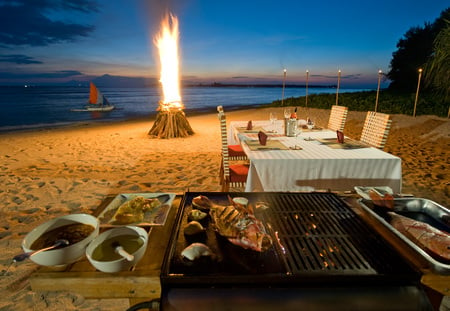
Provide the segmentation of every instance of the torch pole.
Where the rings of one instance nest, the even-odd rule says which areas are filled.
[[[307,109],[308,105],[308,82],[309,74],[309,70],[306,70],[306,87],[305,102],[305,106]]]
[[[282,93],[281,106],[285,105],[284,104],[284,92],[285,88],[286,74],[287,70],[285,69],[284,68],[283,84],[282,89]]]
[[[415,118],[416,114],[416,109],[418,98],[419,91],[421,78],[422,73],[422,69],[421,68],[417,71],[419,72],[417,88],[416,93],[414,107],[413,117],[414,116]]]
[[[379,96],[380,84],[382,72],[380,69],[378,72],[378,84],[376,96],[375,110],[373,111],[377,112],[378,102]]]
[[[338,81],[337,85],[336,98],[336,105],[338,105],[338,98],[340,83],[341,74],[341,70],[339,68],[338,73]]]

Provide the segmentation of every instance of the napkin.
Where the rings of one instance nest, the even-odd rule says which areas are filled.
[[[267,136],[264,132],[260,131],[259,131],[258,135],[259,143],[264,146],[266,145],[267,140]]]
[[[252,130],[253,126],[252,125],[252,121],[250,121],[252,120],[248,121],[247,128],[245,129],[249,130]]]
[[[337,135],[337,139],[338,143],[339,143],[343,144],[344,142],[344,136],[343,132],[342,132],[338,130],[336,131]]]

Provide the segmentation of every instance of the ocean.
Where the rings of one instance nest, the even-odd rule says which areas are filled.
[[[81,87],[69,86],[0,86],[0,132],[5,132],[63,126],[85,122],[107,122],[152,117],[157,113],[158,102],[162,99],[161,90],[155,87],[141,88],[100,88],[101,92],[106,96],[109,102],[115,105],[116,109],[110,112],[74,112],[70,109],[79,109],[84,107],[89,95],[89,88],[85,86]],[[182,92],[182,99],[187,115],[196,113],[215,112],[218,105],[222,105],[226,111],[238,108],[257,106],[270,103],[276,100],[280,100],[282,96],[282,87],[183,87]],[[284,92],[284,98],[305,96],[305,88],[299,87],[285,87]],[[335,93],[337,89],[331,88],[313,88],[308,88],[308,94]],[[361,89],[343,89],[339,92],[348,92],[361,91]]]

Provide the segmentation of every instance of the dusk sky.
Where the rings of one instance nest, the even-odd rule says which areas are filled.
[[[448,0],[311,1],[289,0],[282,1],[204,0],[152,1],[136,0],[0,0],[0,84],[19,83],[60,82],[74,80],[86,81],[104,74],[133,77],[159,78],[159,73],[153,39],[159,29],[161,14],[166,6],[179,20],[180,29],[181,73],[183,80],[207,83],[211,82],[236,83],[251,82],[258,83],[269,82],[282,83],[283,69],[287,70],[287,83],[304,83],[307,69],[310,73],[309,83],[314,84],[336,83],[338,69],[342,70],[341,87],[376,85],[378,69],[388,72],[391,58],[399,39],[412,27],[432,23],[449,4]]]

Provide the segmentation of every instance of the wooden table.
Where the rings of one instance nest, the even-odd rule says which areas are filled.
[[[69,266],[62,271],[56,271],[49,267],[40,267],[30,278],[31,287],[33,291],[69,291],[77,293],[87,298],[98,299],[127,298],[131,306],[139,302],[160,298],[161,293],[160,274],[165,251],[167,246],[180,202],[182,196],[176,196],[166,222],[164,226],[153,227],[149,235],[148,247],[144,256],[133,271],[125,271],[117,273],[105,273],[97,271],[85,258]],[[436,274],[427,267],[427,263],[422,259],[417,257],[412,249],[369,214],[362,209],[356,201],[355,195],[343,195],[344,199],[355,212],[363,218],[365,222],[372,226],[407,260],[415,267],[423,273],[421,281],[434,306],[439,306],[442,295],[446,296],[450,295],[450,275],[445,276]],[[94,214],[96,217],[116,195],[109,195],[101,204]]]
[[[70,265],[60,272],[50,267],[40,267],[36,272],[31,275],[30,280],[31,287],[33,291],[70,291],[80,294],[86,298],[99,299],[124,298],[129,298],[130,306],[139,302],[159,298],[161,293],[160,278],[160,273],[166,247],[170,238],[170,234],[180,202],[182,196],[177,196],[174,201],[168,215],[165,225],[152,227],[149,233],[148,246],[145,254],[135,267],[134,271],[124,271],[117,273],[106,273],[98,271],[91,265],[89,261],[85,258]],[[98,216],[103,210],[114,198],[116,194],[107,196],[107,197],[94,212],[94,216]]]

